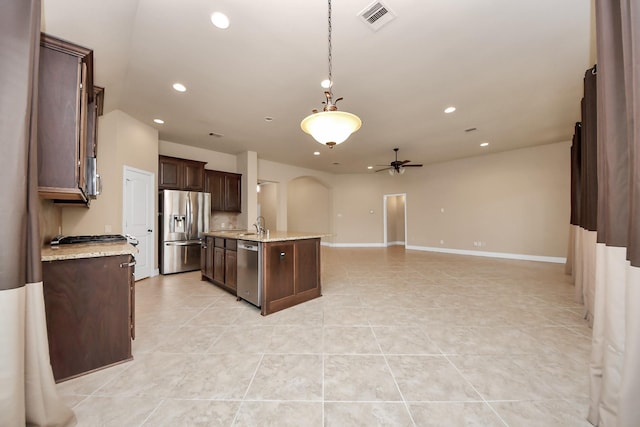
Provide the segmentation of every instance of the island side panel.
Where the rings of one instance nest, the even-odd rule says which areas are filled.
[[[300,296],[304,296],[310,299],[317,297],[321,295],[320,275],[320,239],[299,240],[295,247],[295,272],[296,294]]]
[[[263,292],[262,315],[265,315],[282,310],[320,296],[320,251],[320,238],[264,243],[262,252],[263,262]]]

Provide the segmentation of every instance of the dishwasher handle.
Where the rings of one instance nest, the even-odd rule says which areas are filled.
[[[258,245],[256,244],[250,244],[241,242],[239,243],[238,244],[238,249],[242,249],[257,252],[258,250]]]

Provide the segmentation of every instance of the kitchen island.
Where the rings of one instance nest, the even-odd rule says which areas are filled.
[[[203,280],[208,280],[237,296],[259,307],[262,315],[267,315],[321,296],[320,261],[320,239],[329,234],[315,233],[272,231],[259,234],[251,231],[233,231],[223,230],[205,233],[205,244],[202,251],[201,266]],[[243,269],[251,268],[244,262],[243,249],[247,242],[252,242],[256,248],[257,263],[254,267],[257,273],[255,280],[250,283],[244,283],[242,278],[247,276]],[[246,289],[256,288],[257,298],[252,297]]]
[[[119,243],[94,243],[70,244],[53,247],[48,245],[42,248],[41,254],[44,298],[50,359],[54,377],[57,382],[65,380],[132,359],[132,348],[131,341],[134,337],[134,325],[135,295],[133,273],[134,255],[138,250],[127,242]]]

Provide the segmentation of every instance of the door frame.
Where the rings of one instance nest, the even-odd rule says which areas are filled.
[[[389,194],[383,195],[383,221],[384,239],[383,243],[384,247],[389,247],[388,237],[388,233],[387,208],[388,198],[391,197],[404,196],[404,207],[403,211],[404,219],[404,246],[406,249],[408,237],[407,230],[408,230],[407,215],[407,193],[396,193],[394,194]]]
[[[129,171],[148,176],[151,182],[150,190],[147,200],[147,207],[151,217],[151,241],[154,245],[150,245],[147,257],[150,273],[148,277],[153,277],[159,274],[159,271],[155,263],[155,255],[157,252],[157,241],[156,237],[157,221],[157,217],[155,203],[156,198],[155,193],[156,186],[155,181],[155,173],[145,170],[133,167],[127,165],[123,165],[122,194],[122,226],[123,234],[126,234],[126,216],[127,208],[126,185]]]

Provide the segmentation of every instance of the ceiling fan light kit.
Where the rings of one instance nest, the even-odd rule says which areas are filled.
[[[332,87],[333,85],[332,70],[331,15],[331,0],[328,0],[328,43],[329,49],[328,58],[329,72],[328,81],[331,82],[328,89],[324,92],[326,99],[322,113],[315,110],[301,122],[301,127],[303,131],[311,135],[318,142],[331,148],[345,141],[349,136],[360,128],[362,123],[359,117],[351,113],[338,111],[336,104],[341,98],[333,101]]]
[[[387,167],[374,171],[376,172],[387,171],[392,176],[397,175],[401,175],[405,173],[405,167],[422,167],[422,164],[409,164],[411,160],[407,160],[399,161],[398,158],[398,154],[399,148],[394,148],[393,150],[395,153],[395,160],[391,162],[388,166],[386,165],[378,165],[381,166],[387,166]]]

